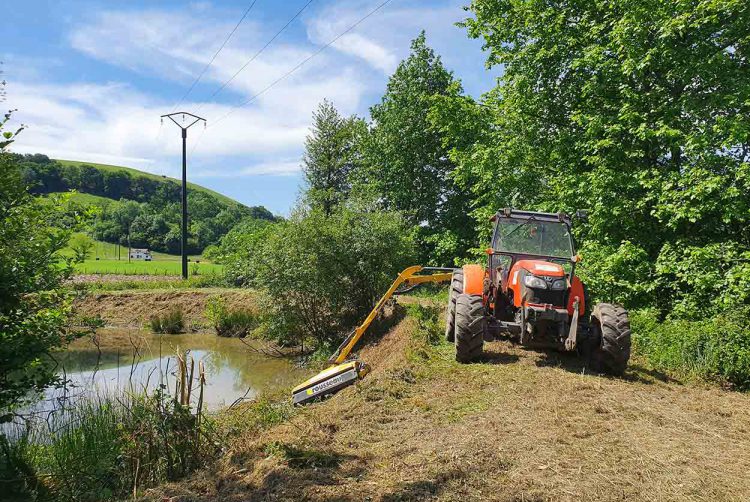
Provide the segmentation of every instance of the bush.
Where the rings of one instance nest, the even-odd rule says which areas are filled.
[[[345,208],[329,216],[315,211],[305,214],[296,214],[289,221],[277,224],[265,239],[256,260],[256,281],[265,294],[263,307],[265,328],[268,336],[284,344],[301,344],[307,339],[312,339],[319,345],[334,345],[341,341],[346,332],[361,321],[401,270],[414,262],[415,250],[413,232],[398,214],[385,212],[374,213],[360,212]]]
[[[152,316],[149,321],[151,329],[154,333],[172,334],[176,334],[184,332],[184,315],[182,309],[179,307],[173,307],[170,311],[163,315],[157,314]]]
[[[634,350],[645,357],[654,368],[681,376],[721,381],[741,390],[750,390],[750,332],[747,328],[750,323],[750,309],[745,308],[735,312],[718,315],[712,318],[697,321],[669,319],[659,323],[654,309],[631,313],[631,323],[634,335]]]
[[[213,297],[208,300],[206,311],[206,315],[211,322],[218,336],[242,338],[246,337],[258,324],[256,315],[250,309],[229,309],[224,299],[220,297]]]

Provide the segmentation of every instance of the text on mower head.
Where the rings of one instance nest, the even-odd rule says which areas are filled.
[[[350,377],[353,372],[354,371],[350,370],[344,373],[326,381],[318,384],[308,389],[306,392],[308,395],[312,395],[317,394],[333,387],[345,381]]]

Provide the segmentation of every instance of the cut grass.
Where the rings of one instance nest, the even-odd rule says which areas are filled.
[[[750,396],[699,385],[680,385],[659,374],[633,365],[622,379],[587,375],[577,357],[553,352],[531,351],[503,342],[488,343],[481,363],[461,365],[453,360],[453,347],[440,338],[439,323],[442,303],[435,309],[411,307],[408,317],[376,344],[361,349],[360,358],[372,366],[372,373],[356,385],[343,390],[332,399],[299,410],[287,420],[259,433],[238,436],[221,463],[188,482],[155,491],[153,498],[175,496],[208,500],[260,499],[287,500],[329,500],[343,497],[354,500],[562,500],[678,500],[750,500],[750,414]]]

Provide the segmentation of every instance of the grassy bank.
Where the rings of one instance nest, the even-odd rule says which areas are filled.
[[[235,435],[228,437],[226,452],[217,462],[183,480],[148,491],[148,500],[176,497],[182,500],[436,500],[457,501],[478,500],[678,500],[742,500],[750,496],[750,481],[745,474],[750,467],[750,418],[744,411],[750,404],[748,395],[700,385],[680,385],[665,375],[634,363],[623,379],[591,376],[577,357],[553,352],[529,351],[504,342],[490,342],[480,363],[463,365],[453,361],[453,347],[442,339],[442,307],[416,304],[409,307],[406,318],[381,339],[361,349],[360,358],[372,366],[372,372],[355,386],[347,388],[328,401],[274,415],[271,425],[261,430],[243,430],[241,418],[236,419]]]
[[[135,497],[149,486],[178,479],[214,458],[221,444],[212,419],[201,414],[203,392],[201,387],[196,406],[190,406],[191,397],[185,397],[180,388],[171,398],[161,389],[150,395],[126,393],[112,394],[99,393],[76,400],[46,419],[37,418],[28,424],[11,427],[7,437],[0,436],[0,476],[6,500],[105,500]]]

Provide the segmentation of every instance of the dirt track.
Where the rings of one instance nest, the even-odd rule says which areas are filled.
[[[428,347],[421,340],[416,320],[407,317],[377,345],[363,349],[362,358],[373,365],[374,372],[355,387],[347,388],[331,400],[305,408],[287,423],[239,439],[217,465],[184,481],[149,492],[149,498],[173,497],[177,500],[461,500],[539,501],[618,500],[750,500],[750,396],[714,388],[680,384],[634,365],[623,380],[582,374],[577,360],[553,354],[526,351],[500,341],[487,345],[484,362],[468,365],[454,363],[450,344]]]

